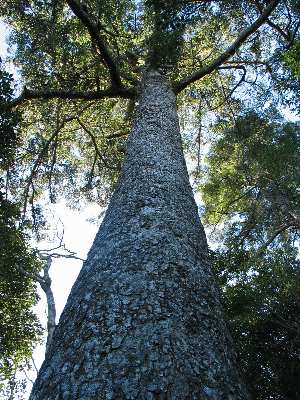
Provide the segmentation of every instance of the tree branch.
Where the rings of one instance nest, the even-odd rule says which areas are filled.
[[[45,141],[41,150],[39,153],[37,158],[33,165],[24,190],[24,200],[23,219],[25,216],[27,207],[29,190],[31,185],[32,187],[34,177],[37,170],[39,166],[51,143],[56,139],[62,128],[69,122],[79,117],[77,116],[82,114],[81,113],[90,107],[94,103],[90,103],[86,105],[79,110],[76,115],[72,115],[68,117],[65,117],[60,123],[57,115],[57,121],[55,129],[49,138]]]
[[[226,96],[224,92],[224,97],[223,101],[216,106],[212,108],[210,108],[210,111],[213,111],[217,109],[226,103],[235,91],[241,84],[243,82],[244,82],[246,77],[247,71],[244,65],[226,65],[226,66],[222,66],[218,68],[218,70],[225,69],[239,69],[243,71],[243,73],[239,80],[235,85],[229,92]]]
[[[87,29],[91,37],[95,42],[97,49],[103,60],[106,67],[108,68],[110,76],[112,86],[117,87],[122,87],[122,85],[119,70],[117,65],[113,58],[113,57],[108,48],[99,34],[98,26],[94,23],[88,14],[85,10],[81,5],[79,1],[75,0],[66,0],[69,6],[73,12],[83,24]]]
[[[51,266],[52,262],[52,256],[48,255],[47,259],[45,261],[43,271],[44,274],[43,277],[44,282],[41,285],[41,287],[44,292],[46,296],[48,313],[47,314],[47,332],[46,351],[48,350],[51,343],[54,332],[56,325],[56,307],[53,292],[51,287],[52,281],[49,274],[49,270]]]
[[[294,43],[294,41],[296,37],[296,35],[300,27],[300,18],[299,21],[297,23],[293,33],[292,32],[290,40],[287,47],[288,48],[290,48]]]
[[[41,286],[45,283],[43,277],[38,274],[37,274],[33,272],[29,272],[25,270],[22,266],[18,265],[17,264],[16,268],[21,274],[33,280],[38,282]]]
[[[261,14],[255,22],[245,29],[242,32],[237,38],[222,54],[209,64],[185,78],[173,84],[173,88],[176,95],[177,94],[186,88],[190,84],[198,80],[217,69],[219,67],[237,52],[237,51],[247,39],[250,35],[254,33],[263,23],[265,23],[271,13],[275,8],[278,4],[280,0],[271,0],[270,3]]]
[[[44,143],[43,147],[38,156],[33,166],[27,181],[27,183],[24,190],[24,199],[23,214],[23,218],[25,218],[25,216],[27,208],[28,198],[29,191],[33,181],[34,176],[40,164],[43,157],[47,151],[50,145],[59,133],[62,128],[65,124],[65,123],[69,121],[64,120],[54,131],[48,140]]]
[[[288,43],[290,40],[290,35],[283,30],[280,26],[276,24],[268,18],[266,21],[268,25],[278,32]]]
[[[83,130],[83,131],[87,133],[91,139],[92,142],[96,153],[98,157],[103,163],[106,168],[113,170],[118,170],[118,168],[110,165],[109,166],[105,158],[101,153],[99,150],[96,140],[93,134],[85,125],[80,119],[79,117],[76,119]]]
[[[291,222],[284,224],[277,229],[267,241],[267,242],[262,245],[260,249],[260,251],[263,251],[267,249],[277,237],[278,236],[283,232],[290,228],[294,230],[295,229],[299,229],[300,227],[300,225],[293,225]]]
[[[290,37],[289,33],[285,32],[280,26],[276,24],[268,18],[267,17],[266,22],[269,26],[275,30],[289,43]],[[261,5],[258,0],[256,0],[254,1],[260,13],[264,12],[263,11],[263,9]]]
[[[9,109],[18,105],[27,100],[38,99],[43,99],[45,100],[59,98],[63,99],[78,100],[85,100],[90,101],[97,100],[105,98],[109,98],[118,97],[131,99],[135,97],[136,92],[133,88],[129,88],[119,87],[120,88],[112,87],[106,90],[90,91],[71,91],[58,89],[48,90],[32,90],[25,87],[23,91],[20,96],[5,106]]]

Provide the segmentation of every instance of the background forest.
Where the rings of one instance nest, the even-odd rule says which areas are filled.
[[[49,251],[41,250],[40,240],[49,240],[54,229],[48,205],[63,200],[71,207],[81,209],[95,203],[105,209],[119,176],[127,138],[134,115],[134,88],[146,63],[154,65],[172,81],[178,94],[178,106],[183,143],[194,192],[199,200],[199,209],[209,241],[211,259],[221,286],[225,311],[245,378],[253,399],[297,399],[300,395],[299,345],[300,341],[300,281],[299,262],[300,204],[299,102],[300,85],[300,2],[296,0],[276,1],[170,1],[90,0],[85,2],[54,0],[4,0],[0,15],[8,31],[10,52],[0,63],[0,367],[0,382],[3,398],[23,398],[24,387],[18,373],[32,367],[31,355],[39,341],[49,342],[56,322],[55,308],[49,272],[53,258],[79,258],[76,253],[66,248],[62,232],[57,232],[56,240],[48,246]],[[276,7],[259,28],[252,31],[221,63],[185,86],[185,76],[213,64],[235,41],[239,34],[254,22],[272,2]],[[48,327],[43,329],[32,308],[38,301],[37,288],[40,284],[48,300]],[[118,71],[110,61],[117,59]]]

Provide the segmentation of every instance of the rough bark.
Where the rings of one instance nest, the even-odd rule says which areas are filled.
[[[127,153],[119,183],[87,259],[72,290],[31,395],[30,400],[65,399],[99,400],[120,399],[199,399],[232,400],[248,398],[239,377],[231,349],[232,345],[223,320],[218,290],[207,259],[207,248],[205,235],[200,221],[190,185],[182,149],[176,107],[176,98],[169,85],[158,73],[152,72],[146,75],[143,80],[135,124],[128,140]]]

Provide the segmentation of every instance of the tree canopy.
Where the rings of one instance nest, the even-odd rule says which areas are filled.
[[[23,179],[17,185],[23,188],[24,211],[27,207],[30,198],[35,205],[43,192],[47,191],[52,202],[61,194],[73,200],[82,197],[100,200],[105,203],[118,174],[123,155],[122,151],[129,129],[137,87],[142,68],[159,68],[168,75],[177,93],[181,92],[180,103],[190,110],[202,102],[201,112],[216,110],[228,113],[227,100],[239,91],[239,96],[247,97],[250,103],[249,91],[255,91],[256,105],[260,106],[267,101],[266,92],[272,90],[273,100],[283,102],[283,98],[276,88],[277,80],[271,66],[277,65],[283,48],[289,48],[293,55],[298,28],[298,9],[294,1],[286,2],[272,1],[264,7],[262,2],[202,1],[121,1],[115,2],[89,1],[83,5],[76,0],[68,1],[5,1],[1,14],[11,28],[10,43],[15,48],[10,58],[19,71],[21,93],[11,104],[22,110],[23,118],[22,128],[19,134],[25,142],[19,157]],[[233,113],[238,106],[237,100],[230,100]]]

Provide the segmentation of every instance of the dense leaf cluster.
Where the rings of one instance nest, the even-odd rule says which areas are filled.
[[[19,217],[19,211],[16,205],[5,199],[1,193],[0,198],[0,318],[1,322],[0,329],[0,380],[8,379],[14,371],[30,358],[33,348],[40,336],[41,330],[38,320],[32,309],[38,299],[36,293],[35,281],[27,274],[37,271],[40,267],[35,255],[31,252],[25,235],[18,225]]]
[[[31,275],[39,269],[40,265],[36,256],[30,248],[24,225],[21,224],[20,207],[9,198],[4,178],[0,176],[0,322],[0,390],[3,383],[13,377],[17,369],[24,365],[30,358],[32,352],[42,333],[38,320],[32,309],[38,299],[34,280]],[[3,103],[12,96],[11,79],[10,75],[1,69],[0,74],[0,139],[0,172],[6,171],[6,175],[11,173],[14,167],[17,142],[17,126],[19,119],[18,113],[9,111],[4,107]]]
[[[18,68],[25,98],[33,93],[40,93],[29,105],[25,103],[17,108],[23,111],[23,120],[20,128],[19,165],[19,182],[8,181],[8,185],[18,196],[26,211],[31,203],[32,211],[42,195],[47,191],[50,201],[56,201],[60,195],[67,196],[75,206],[81,199],[96,200],[102,204],[106,203],[118,174],[123,157],[123,148],[133,115],[134,99],[97,99],[97,95],[111,84],[125,86],[134,93],[143,68],[158,67],[173,80],[179,80],[203,67],[224,52],[242,30],[252,23],[261,14],[261,9],[245,1],[238,3],[227,0],[223,2],[191,1],[182,0],[170,1],[150,0],[138,2],[128,0],[116,1],[90,0],[83,3],[79,1],[27,1],[4,1],[0,13],[11,28],[10,42],[14,49],[10,59]],[[189,117],[200,102],[204,113],[218,110],[228,114],[236,109],[234,105],[227,107],[227,101],[243,83],[240,95],[251,90],[260,95],[262,104],[266,99],[266,87],[270,82],[267,72],[273,61],[269,51],[271,42],[274,53],[282,46],[271,30],[262,27],[263,35],[257,32],[244,44],[243,49],[224,65],[195,83],[180,99]],[[277,8],[275,14],[284,25],[288,19],[287,8],[283,5]],[[295,30],[296,20],[293,13],[288,26]],[[197,135],[193,134],[189,142],[197,141]]]
[[[300,265],[293,248],[287,246],[283,249],[275,249],[260,257],[255,257],[252,253],[240,254],[235,255],[222,252],[215,254],[216,264],[224,290],[224,304],[234,341],[238,352],[240,364],[250,391],[254,399],[260,400],[275,399],[279,400],[296,399],[300,396],[300,372],[298,359],[300,344],[299,336],[300,294]]]
[[[251,112],[236,119],[233,129],[226,129],[226,123],[220,122],[218,128],[223,130],[222,137],[213,144],[208,158],[209,168],[207,179],[203,186],[203,197],[206,204],[206,221],[210,223],[217,223],[229,218],[236,217],[234,221],[230,223],[231,235],[239,239],[240,245],[246,249],[248,244],[255,242],[257,247],[271,244],[270,240],[283,232],[293,232],[300,228],[299,200],[299,177],[300,147],[299,128],[298,124],[276,122],[276,116],[272,113],[266,118]]]
[[[0,167],[7,170],[12,163],[14,158],[15,151],[17,143],[16,132],[16,127],[20,119],[20,115],[17,111],[13,112],[6,109],[5,104],[11,100],[13,96],[12,79],[11,75],[1,68],[1,58],[0,61],[0,111],[1,109],[0,118],[0,133],[1,131],[0,140]]]
[[[300,40],[298,39],[290,49],[286,51],[283,57],[283,59],[285,63],[290,70],[293,77],[297,79],[298,78],[300,78]]]
[[[225,308],[247,382],[254,399],[295,399],[300,395],[298,354],[300,346],[299,334],[300,296],[300,269],[298,250],[300,229],[299,156],[299,124],[285,123],[277,119],[273,112],[266,115],[249,112],[235,120],[235,124],[228,129],[224,121],[219,123],[218,128],[222,133],[211,147],[207,160],[208,170],[207,179],[203,185],[203,196],[206,207],[205,212],[206,223],[215,224],[222,223],[222,228],[218,230],[219,247],[214,253],[213,257],[222,288]]]

